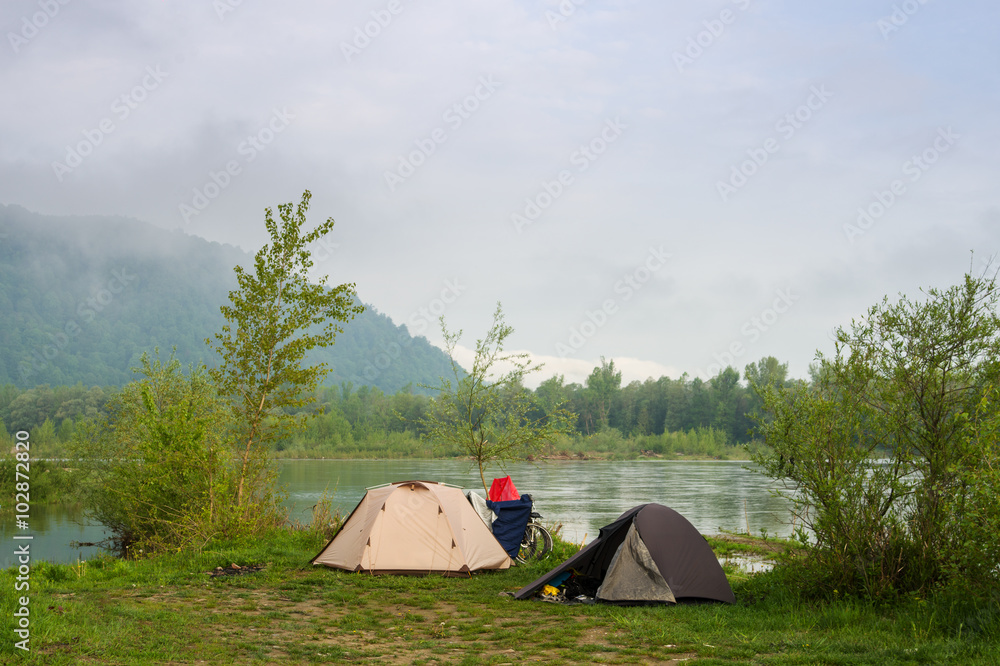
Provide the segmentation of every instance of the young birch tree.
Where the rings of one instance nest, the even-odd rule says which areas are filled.
[[[221,394],[228,398],[237,429],[234,435],[238,464],[237,505],[244,509],[253,505],[254,496],[270,487],[268,443],[301,426],[304,418],[287,413],[288,409],[302,408],[314,403],[314,391],[329,370],[326,364],[303,367],[303,359],[310,349],[332,345],[343,324],[365,309],[358,303],[353,282],[328,288],[325,276],[312,284],[307,276],[313,264],[308,246],[328,234],[335,226],[332,217],[308,233],[303,231],[311,195],[307,189],[297,207],[290,203],[278,205],[280,220],[275,220],[270,207],[265,210],[265,224],[271,240],[256,255],[251,272],[238,265],[234,267],[240,287],[229,294],[231,304],[220,307],[227,322],[215,337],[214,349],[222,356],[222,363],[210,372]]]
[[[440,386],[430,388],[438,392],[427,415],[419,421],[426,431],[423,436],[440,446],[449,446],[466,451],[477,463],[484,490],[488,490],[484,470],[492,462],[502,466],[505,462],[524,459],[548,440],[571,430],[573,415],[560,406],[541,416],[532,416],[535,400],[531,393],[523,387],[523,380],[528,374],[541,370],[542,366],[533,364],[526,353],[505,352],[504,347],[514,329],[504,322],[502,307],[498,302],[491,327],[484,338],[477,340],[472,370],[466,374],[454,357],[463,331],[448,332],[443,315],[440,322],[447,353],[451,361],[454,379],[441,378]]]

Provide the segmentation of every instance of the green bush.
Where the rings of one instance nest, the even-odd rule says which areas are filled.
[[[784,482],[798,519],[811,528],[817,539],[811,558],[817,569],[810,579],[827,590],[850,591],[873,599],[943,587],[986,595],[1000,586],[1000,509],[995,497],[1000,471],[1000,408],[995,387],[1000,385],[1000,292],[994,278],[966,276],[964,283],[944,291],[929,289],[926,302],[882,302],[848,330],[838,329],[836,353],[831,359],[820,356],[812,385],[758,387],[769,416],[759,422],[767,447],[755,450],[754,459],[765,473]]]
[[[284,522],[273,488],[274,469],[260,477],[269,482],[245,490],[253,502],[236,502],[237,459],[229,438],[228,413],[203,368],[194,368],[185,376],[175,358],[164,364],[143,355],[139,369],[142,379],[128,385],[108,403],[108,416],[79,424],[72,447],[80,466],[80,490],[88,515],[111,529],[117,549],[125,555],[138,547],[147,552],[200,545],[215,537],[232,537],[259,532]]]
[[[731,446],[724,431],[710,427],[703,427],[687,431],[665,432],[659,435],[649,435],[638,437],[634,441],[640,451],[646,451],[659,455],[673,456],[678,455],[726,458],[737,455],[743,452],[739,447]]]

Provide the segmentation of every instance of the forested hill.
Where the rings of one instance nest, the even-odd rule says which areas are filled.
[[[0,383],[26,388],[38,385],[123,385],[134,378],[131,370],[142,352],[159,347],[164,356],[174,347],[181,362],[216,363],[217,355],[203,342],[224,324],[219,310],[236,284],[233,266],[248,263],[252,258],[237,247],[210,242],[178,231],[167,231],[139,221],[114,217],[46,217],[17,206],[0,206]],[[375,386],[390,394],[408,384],[437,383],[437,378],[452,372],[446,355],[423,338],[412,338],[404,326],[399,326],[369,305],[364,313],[347,324],[333,347],[314,351],[310,362],[326,361],[332,369],[326,384],[345,382]]]

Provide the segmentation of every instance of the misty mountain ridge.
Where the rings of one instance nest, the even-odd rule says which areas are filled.
[[[252,256],[234,246],[213,242],[175,230],[169,231],[135,219],[103,216],[54,217],[33,213],[19,206],[0,204],[0,357],[0,385],[9,383],[26,389],[38,385],[122,385],[134,379],[133,369],[142,353],[158,347],[165,358],[174,347],[181,363],[217,364],[219,356],[204,343],[225,325],[219,307],[228,302],[228,293],[237,287],[234,265],[252,266]],[[412,337],[405,325],[398,325],[368,304],[364,313],[347,322],[331,347],[311,350],[307,363],[325,362],[332,368],[325,381],[327,385],[350,381],[356,386],[371,385],[391,394],[409,384],[437,384],[440,376],[452,373],[448,357],[422,337]]]

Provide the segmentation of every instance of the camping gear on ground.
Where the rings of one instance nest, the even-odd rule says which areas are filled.
[[[567,572],[573,574],[559,586],[566,590],[566,597],[573,598],[583,595],[608,603],[632,604],[706,600],[734,603],[735,598],[720,564],[708,543],[692,524],[678,512],[659,504],[644,504],[628,510],[612,523],[601,528],[599,537],[573,556],[514,594],[516,599],[529,599],[546,585],[558,586],[556,581]]]
[[[496,516],[492,525],[493,535],[511,558],[517,557],[532,511],[532,501],[531,496],[526,494],[516,499],[505,501],[487,501],[486,503]]]
[[[488,501],[472,490],[466,492],[466,497],[479,516],[483,519],[483,521],[492,533],[492,525],[496,516],[493,511],[489,507],[487,503]]]
[[[494,478],[488,493],[488,499],[495,502],[504,501],[517,500],[520,496],[509,475],[503,478]]]
[[[542,516],[533,510],[533,501],[530,495],[524,495],[517,499],[504,502],[493,502],[482,498],[476,492],[469,490],[466,494],[467,499],[509,555],[521,564],[545,558],[553,549],[553,539],[545,527],[537,520]]]
[[[405,481],[370,488],[333,538],[310,563],[351,571],[381,574],[425,574],[464,575],[481,570],[510,568],[511,560],[458,487],[429,481]]]

